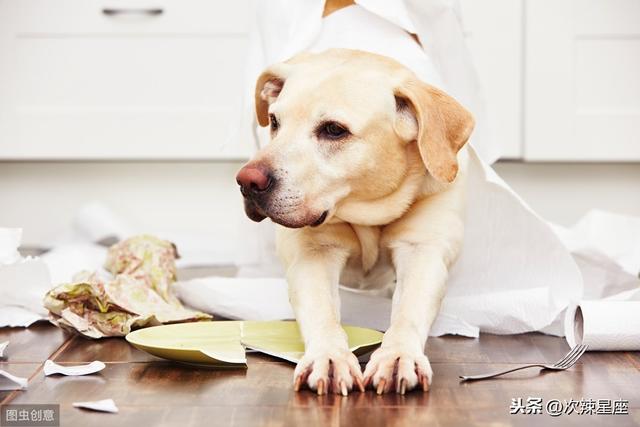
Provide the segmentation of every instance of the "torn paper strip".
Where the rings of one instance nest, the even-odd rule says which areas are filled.
[[[0,370],[0,391],[19,390],[27,388],[28,382],[27,378],[18,377],[11,374],[3,370]]]
[[[42,295],[50,288],[51,282],[47,266],[40,259],[29,257],[21,258],[17,250],[20,244],[21,230],[17,229],[0,228],[0,327],[26,327],[37,321],[46,317],[46,310],[41,306]]]
[[[46,265],[41,259],[35,258],[27,257],[10,264],[0,266],[0,306],[5,307],[10,306],[21,307],[43,318],[46,316],[46,311],[42,306],[42,296],[51,288],[51,281],[48,269]]]
[[[0,264],[10,264],[20,259],[20,255],[17,249],[21,241],[22,229],[16,228],[8,228],[0,227]]]
[[[117,413],[119,411],[115,403],[112,399],[106,399],[102,400],[96,401],[74,402],[72,404],[73,407],[91,410],[100,412]]]
[[[100,371],[104,369],[106,365],[100,361],[94,361],[88,364],[80,365],[59,365],[51,360],[47,360],[44,365],[43,370],[45,375],[47,376],[55,374],[61,374],[67,376],[79,376],[92,374]]]
[[[0,358],[4,358],[6,357],[5,352],[9,344],[9,341],[4,341],[6,342],[0,342]]]
[[[40,320],[46,320],[46,318],[40,314],[34,313],[22,307],[10,306],[0,307],[0,327],[27,327]]]

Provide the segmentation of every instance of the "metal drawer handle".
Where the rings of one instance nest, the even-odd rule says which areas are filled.
[[[101,10],[103,14],[108,16],[129,15],[135,15],[158,16],[163,14],[164,10],[161,8],[147,8],[143,9],[131,8],[105,8]]]

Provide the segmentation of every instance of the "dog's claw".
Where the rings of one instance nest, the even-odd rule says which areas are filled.
[[[348,394],[347,387],[344,381],[340,381],[340,389],[341,393],[343,396],[347,396]]]
[[[399,383],[398,386],[398,393],[402,395],[404,395],[406,391],[407,380],[404,378],[402,378]]]
[[[365,386],[372,382],[374,388],[378,394],[382,394],[392,391],[400,395],[404,395],[408,391],[418,387],[422,388],[425,392],[429,390],[429,385],[432,372],[428,359],[426,355],[399,347],[381,347],[373,353],[365,369]]]
[[[294,391],[298,392],[305,384],[307,380],[310,373],[310,369],[306,369],[299,373],[299,374],[295,375],[294,386]]]
[[[294,374],[294,391],[306,387],[314,391],[319,395],[331,394],[348,395],[349,391],[357,387],[362,391],[364,391],[361,368],[355,355],[346,348],[343,350],[338,350],[331,352],[311,352],[305,354],[296,367]]]
[[[364,389],[366,389],[370,384],[372,380],[372,376],[369,376],[365,377],[363,385]]]

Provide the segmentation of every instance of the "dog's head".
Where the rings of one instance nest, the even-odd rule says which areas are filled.
[[[260,221],[266,217],[286,227],[318,226],[332,217],[339,205],[347,200],[374,200],[386,197],[396,191],[407,175],[410,161],[407,153],[417,147],[423,165],[422,172],[445,184],[454,181],[458,171],[457,153],[468,139],[473,127],[473,117],[449,95],[421,81],[405,67],[385,57],[353,50],[336,49],[317,54],[303,54],[264,70],[257,82],[255,96],[257,120],[260,126],[270,126],[271,142],[238,172],[237,179],[245,200],[245,211],[251,220]]]

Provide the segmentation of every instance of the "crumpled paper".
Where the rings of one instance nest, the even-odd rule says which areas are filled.
[[[176,281],[177,273],[175,261],[179,258],[176,246],[172,243],[149,235],[143,235],[130,238],[114,245],[109,249],[104,267],[108,271],[114,275],[118,275],[141,281],[159,295],[166,302],[178,307],[182,306],[170,289],[170,285]]]
[[[177,256],[175,246],[169,242],[150,236],[145,235],[131,238],[112,246],[107,253],[107,259],[104,267],[111,275],[97,272],[80,272],[73,278],[72,282],[59,285],[49,291],[44,298],[44,306],[49,310],[51,322],[63,328],[78,332],[88,337],[97,338],[108,336],[124,336],[135,328],[170,323],[211,319],[210,315],[184,308],[172,291],[171,287],[176,278],[175,260]]]

